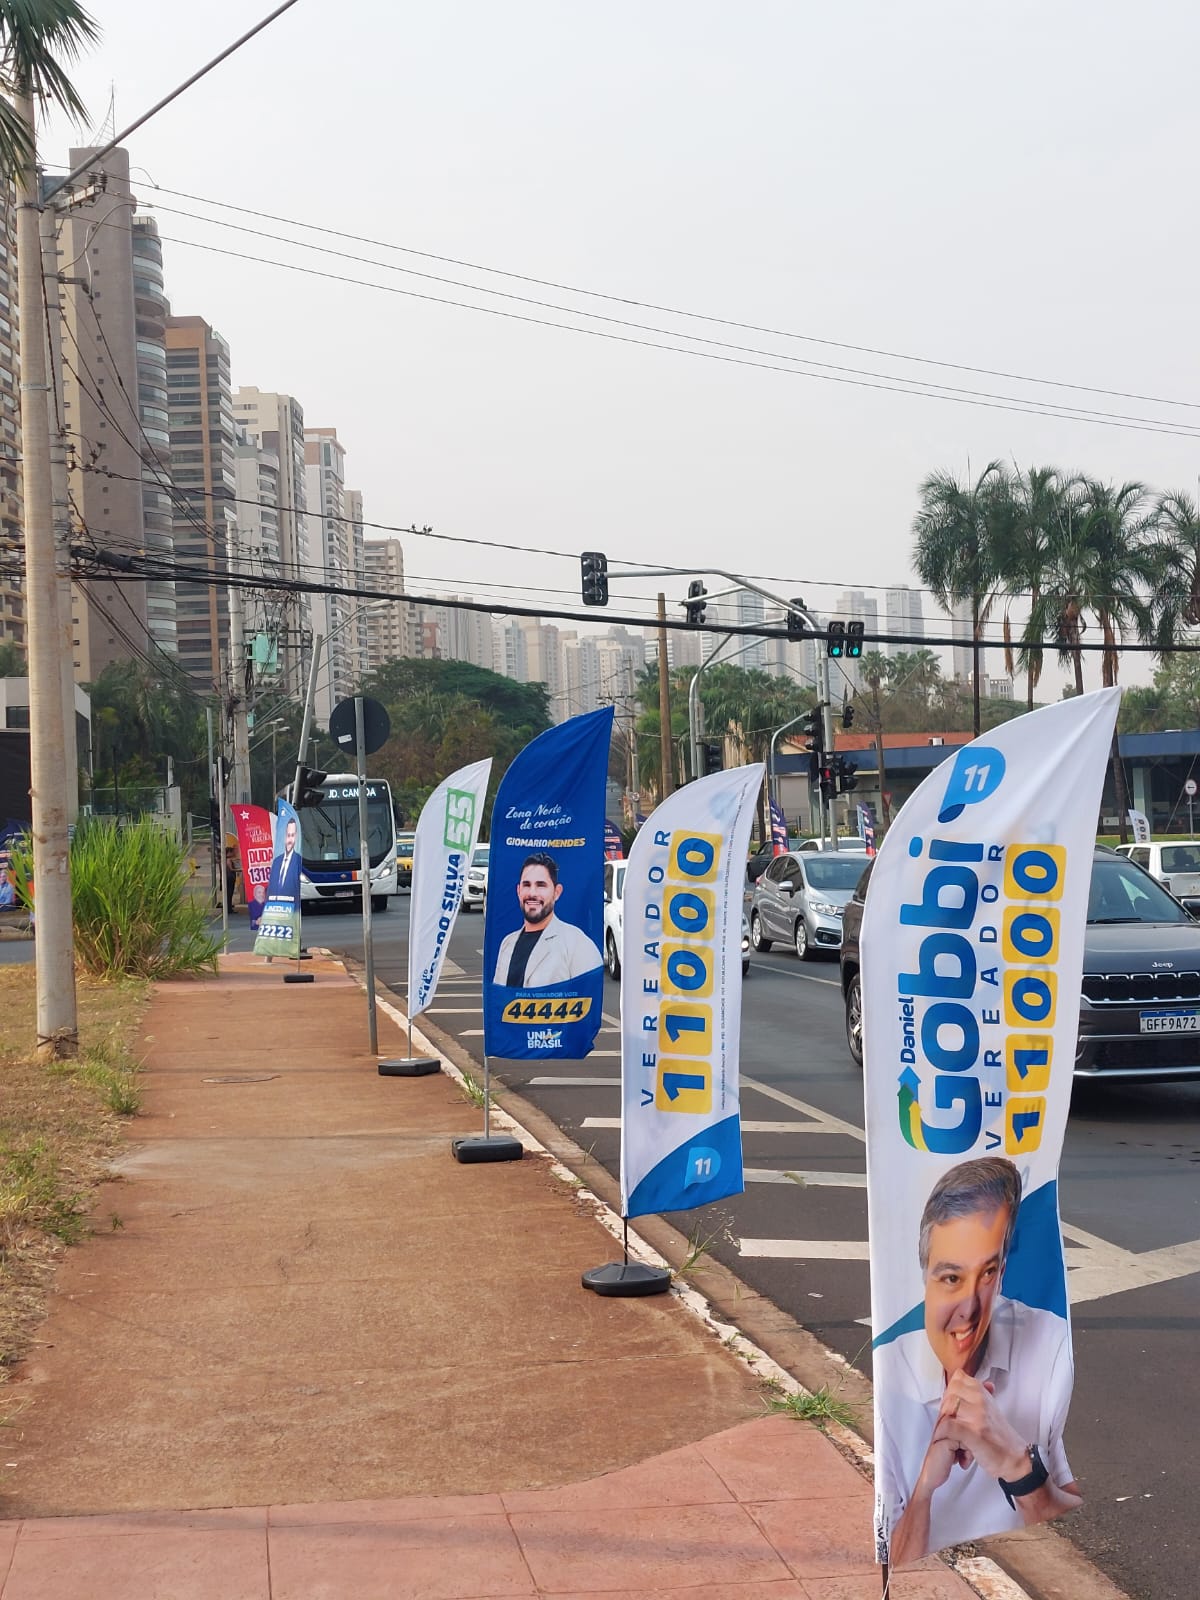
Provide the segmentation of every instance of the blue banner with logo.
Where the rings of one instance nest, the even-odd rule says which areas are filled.
[[[301,948],[301,879],[302,861],[300,823],[296,811],[287,801],[280,799],[277,803],[274,849],[266,892],[266,900],[259,917],[254,947],[254,954],[297,958]]]
[[[606,820],[604,826],[605,850],[605,858],[611,860],[619,860],[623,858],[623,840],[620,832],[612,821]]]
[[[488,888],[485,911],[483,992],[485,1054],[510,1059],[581,1058],[589,1054],[602,1021],[604,972],[602,955],[606,785],[613,712],[610,707],[569,720],[536,737],[513,761],[500,784],[492,812]]]

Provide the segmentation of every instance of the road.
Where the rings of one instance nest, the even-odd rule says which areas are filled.
[[[1195,1600],[1200,1555],[1200,1520],[1195,1515],[1196,1453],[1193,1436],[1200,1395],[1196,1342],[1200,1310],[1200,1085],[1086,1086],[1077,1087],[1062,1164],[1061,1188],[1072,1292],[1077,1383],[1066,1442],[1086,1502],[1065,1529],[1077,1545],[1135,1600]],[[836,964],[801,964],[789,952],[755,956],[745,990],[742,1051],[745,1194],[732,1200],[671,1218],[672,1223],[866,1373],[871,1372],[862,1083],[844,1048],[841,998]],[[606,990],[606,1024],[587,1062],[494,1063],[495,1070],[615,1173],[619,1148],[617,985]],[[482,918],[461,915],[449,951],[452,964],[428,1019],[478,1057],[481,1053]],[[402,895],[375,924],[377,976],[404,997],[408,897]],[[360,921],[356,916],[323,914],[306,921],[306,940],[361,955]]]

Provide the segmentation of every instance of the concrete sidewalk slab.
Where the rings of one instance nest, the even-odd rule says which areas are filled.
[[[46,1600],[85,1594],[93,1600],[473,1600],[645,1600],[649,1596],[678,1594],[690,1600],[877,1600],[881,1576],[869,1558],[870,1496],[863,1481],[815,1428],[779,1417],[759,1419],[605,1476],[561,1489],[259,1507],[241,1510],[162,1512],[21,1522],[0,1528],[0,1600]],[[932,1559],[892,1578],[891,1600],[971,1600],[964,1581]]]

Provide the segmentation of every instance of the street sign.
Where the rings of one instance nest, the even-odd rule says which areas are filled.
[[[1184,783],[1184,793],[1190,798],[1196,795],[1197,791],[1197,783],[1195,779],[1188,777]]]
[[[362,697],[365,743],[365,754],[375,753],[385,744],[390,734],[390,720],[385,706],[374,698]],[[353,751],[356,745],[355,698],[341,700],[332,710],[328,731],[339,747]]]

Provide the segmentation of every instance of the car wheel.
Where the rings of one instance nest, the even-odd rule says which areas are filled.
[[[773,943],[764,936],[759,915],[756,911],[751,918],[751,942],[755,951],[762,953],[770,951]]]
[[[846,992],[845,1003],[845,1024],[848,1049],[855,1063],[861,1068],[863,1064],[862,1005],[860,977],[856,974],[851,980]]]
[[[608,974],[615,979],[619,979],[621,971],[621,965],[614,934],[610,931],[606,934],[605,947],[605,964]]]
[[[371,895],[371,908],[373,913],[382,913],[386,912],[388,905],[388,896],[384,895]]]
[[[797,957],[801,960],[808,960],[810,953],[810,946],[807,925],[804,918],[800,917],[796,923],[794,931],[794,944]]]
[[[750,962],[748,958],[742,962],[742,974],[744,979],[749,977],[750,972]]]

